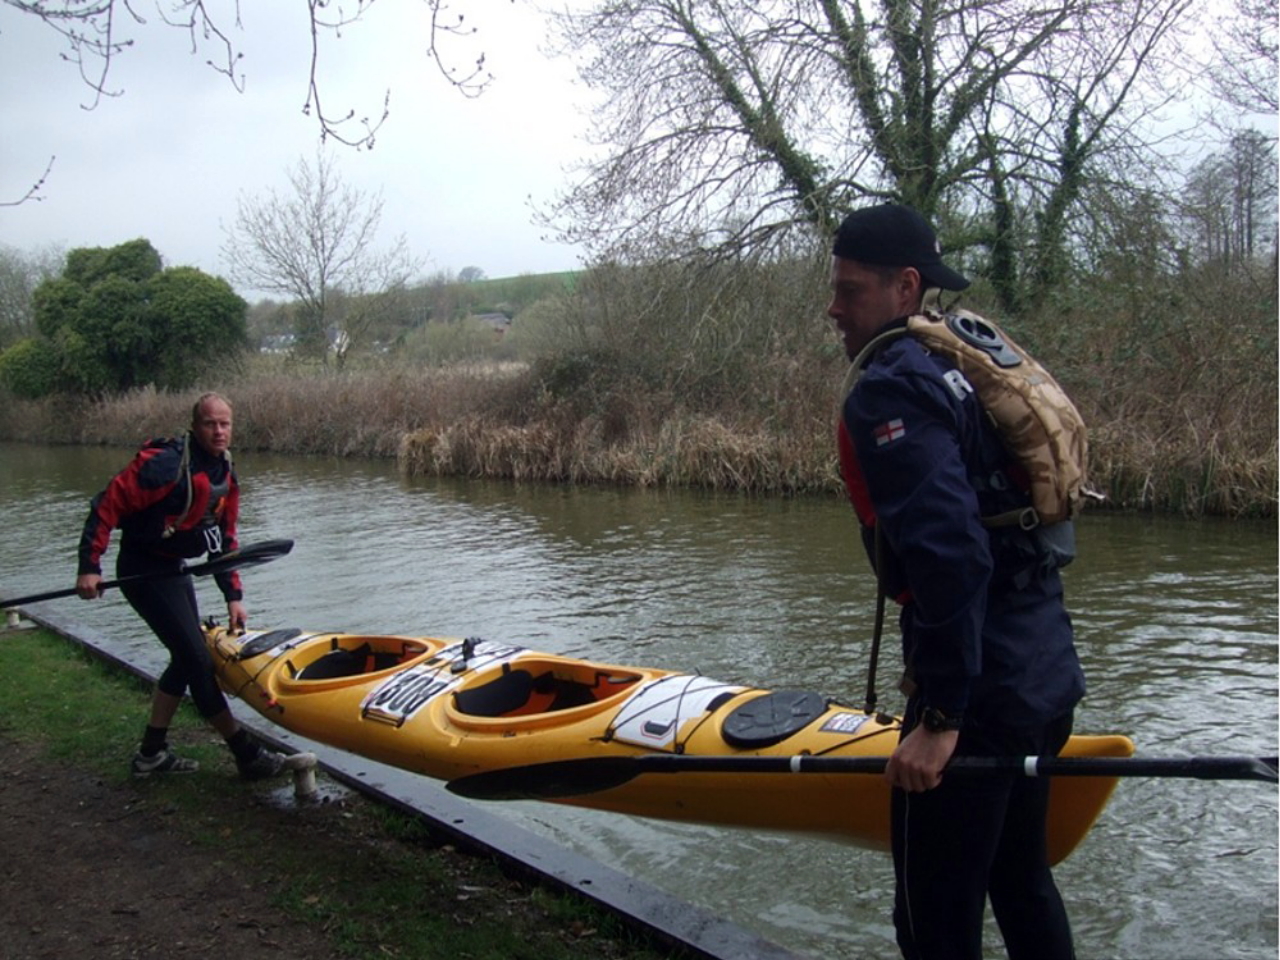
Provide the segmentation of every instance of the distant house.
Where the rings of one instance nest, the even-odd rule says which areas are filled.
[[[492,328],[495,333],[496,339],[500,341],[511,327],[511,318],[502,312],[473,314],[469,319]]]
[[[293,349],[297,338],[293,333],[263,336],[259,352],[278,354],[287,353]]]

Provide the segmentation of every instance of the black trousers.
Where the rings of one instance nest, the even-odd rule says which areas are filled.
[[[201,717],[210,718],[228,708],[227,701],[215,678],[212,661],[204,640],[192,577],[179,575],[121,584],[121,590],[126,599],[164,645],[170,654],[170,661],[156,684],[161,692],[178,697],[189,692]],[[117,561],[117,573],[120,578],[141,574],[170,573],[180,568],[181,561],[154,556],[137,550],[120,549]]]
[[[905,960],[982,960],[982,927],[988,896],[1010,960],[1072,960],[1074,953],[1069,922],[1047,860],[1045,828],[1050,780],[1019,775],[944,776],[941,786],[919,794],[892,790],[892,840],[896,881],[894,920],[898,943]],[[1031,729],[965,729],[960,734],[956,754],[995,756],[1056,756],[1070,735],[1073,719],[1070,714],[1042,727]],[[918,716],[917,704],[908,704],[907,717]]]

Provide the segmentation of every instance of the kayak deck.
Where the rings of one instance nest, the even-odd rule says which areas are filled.
[[[309,633],[294,629],[235,634],[211,625],[206,637],[220,683],[274,722],[306,737],[443,781],[504,768],[565,760],[664,753],[718,756],[888,756],[901,730],[896,718],[870,715],[810,691],[770,691],[667,670],[590,662],[478,639]],[[888,848],[888,788],[881,776],[760,774],[684,773],[678,776],[643,775],[620,787],[554,802],[649,817],[816,835],[874,849]],[[1048,840],[1053,863],[1065,858],[1089,832],[1115,787],[1115,777],[1058,778],[1052,783]],[[1074,736],[1063,756],[1130,756],[1134,748],[1128,738]]]

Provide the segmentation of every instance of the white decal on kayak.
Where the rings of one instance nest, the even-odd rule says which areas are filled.
[[[625,743],[653,748],[664,749],[672,747],[685,721],[702,716],[712,702],[726,694],[736,694],[748,689],[700,676],[676,675],[664,677],[646,684],[634,693],[621,707],[612,725],[613,739]]]
[[[856,733],[860,728],[870,717],[864,714],[846,713],[837,713],[830,718],[821,726],[820,731],[847,735]]]
[[[396,673],[369,692],[361,703],[361,716],[401,726],[431,700],[455,688],[476,671],[507,661],[524,651],[522,647],[479,640],[468,640],[446,647],[431,659]]]

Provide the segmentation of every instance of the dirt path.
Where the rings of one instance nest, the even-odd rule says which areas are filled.
[[[8,960],[111,960],[122,958],[181,958],[185,960],[262,957],[284,960],[323,960],[334,955],[323,936],[271,909],[269,883],[259,872],[223,862],[198,849],[168,822],[164,807],[127,789],[115,788],[46,759],[0,735],[0,953]]]

